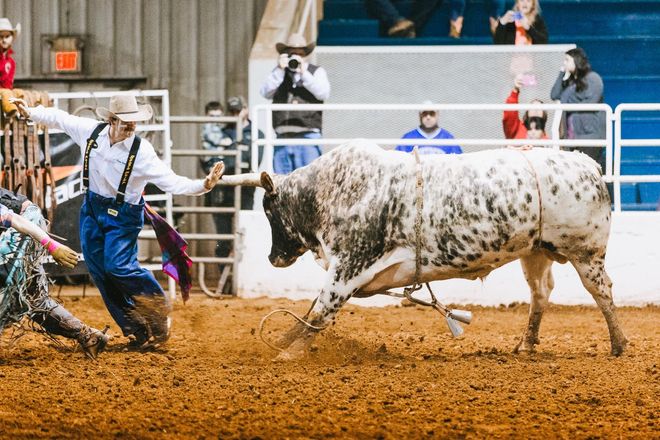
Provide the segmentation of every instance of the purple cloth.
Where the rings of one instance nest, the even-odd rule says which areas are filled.
[[[162,267],[164,272],[169,276],[178,282],[181,289],[184,302],[188,300],[192,284],[192,278],[191,271],[192,261],[186,252],[188,244],[175,229],[170,226],[165,219],[160,216],[149,204],[145,203],[144,209],[145,215],[149,220],[153,227],[162,252]]]

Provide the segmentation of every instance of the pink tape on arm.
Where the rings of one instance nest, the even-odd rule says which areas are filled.
[[[49,253],[51,254],[57,249],[60,247],[60,244],[54,240],[49,237],[45,237],[47,238],[42,239],[40,243],[45,247],[46,247]]]

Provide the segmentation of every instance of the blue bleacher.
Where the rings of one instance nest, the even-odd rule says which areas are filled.
[[[542,14],[548,27],[550,44],[577,44],[585,49],[595,70],[603,77],[605,88],[605,100],[612,108],[621,103],[660,103],[660,1],[652,0],[541,0]],[[424,29],[415,39],[381,37],[378,22],[367,15],[363,0],[324,0],[323,20],[319,22],[319,45],[333,46],[372,45],[492,45],[488,24],[489,3],[482,0],[467,0],[463,36],[459,40],[448,37],[449,2],[445,1],[433,15]],[[622,174],[660,174],[660,147],[624,147],[621,166]],[[660,183],[632,183],[622,185],[622,206],[628,210],[656,210],[660,196]],[[624,117],[622,137],[635,139],[660,138],[660,112],[639,112]],[[410,10],[412,0],[394,0],[403,16]],[[512,7],[513,1],[509,0],[506,7]]]

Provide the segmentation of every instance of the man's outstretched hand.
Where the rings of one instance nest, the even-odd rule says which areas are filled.
[[[204,180],[204,187],[208,190],[212,190],[221,178],[224,172],[224,162],[220,161],[220,162],[215,163],[213,167],[208,174]]]

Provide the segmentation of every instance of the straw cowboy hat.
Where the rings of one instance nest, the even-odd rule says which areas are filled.
[[[14,29],[9,19],[2,17],[4,18],[0,18],[0,32],[4,31],[8,31],[13,33],[15,39],[19,36],[21,31],[21,26],[19,22]]]
[[[129,95],[117,95],[110,98],[109,109],[102,107],[97,108],[96,113],[99,117],[105,120],[108,120],[115,117],[125,122],[133,122],[149,120],[153,114],[153,108],[149,105],[138,105],[135,96]]]
[[[313,51],[316,46],[314,42],[307,44],[305,37],[299,33],[292,33],[289,37],[286,43],[280,42],[276,44],[276,49],[278,53],[282,54],[287,52],[292,49],[302,49],[305,57]]]

